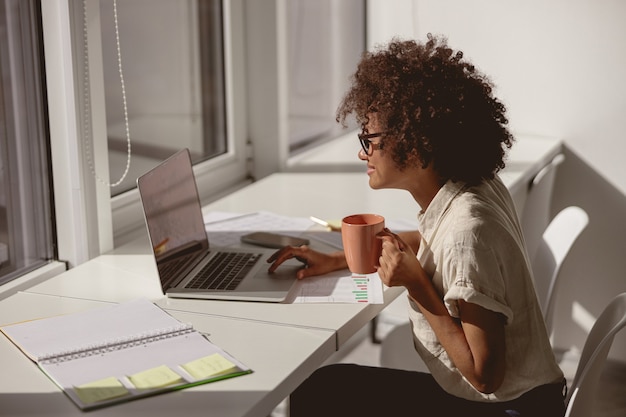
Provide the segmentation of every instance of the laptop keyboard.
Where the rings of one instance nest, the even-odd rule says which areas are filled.
[[[261,254],[255,253],[240,253],[218,252],[186,286],[186,288],[195,289],[199,289],[222,290],[227,291],[234,290],[261,257]]]

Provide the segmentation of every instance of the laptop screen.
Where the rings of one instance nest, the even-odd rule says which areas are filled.
[[[165,274],[168,265],[174,260],[178,260],[191,254],[203,253],[207,250],[209,245],[204,225],[200,203],[190,157],[189,151],[185,149],[180,151],[147,173],[137,179],[137,183],[141,198],[150,239],[162,281],[170,274]]]

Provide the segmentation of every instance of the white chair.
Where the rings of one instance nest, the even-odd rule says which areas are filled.
[[[613,299],[605,308],[595,322],[585,342],[573,381],[568,393],[567,406],[565,417],[587,417],[592,416],[597,391],[600,387],[600,376],[615,336],[618,332],[626,326],[626,293],[622,293]]]
[[[549,335],[552,330],[553,312],[557,287],[559,283],[561,266],[574,243],[587,226],[589,221],[587,213],[582,209],[576,206],[569,206],[560,211],[552,220],[542,235],[534,257],[531,261],[533,271],[535,287]]]
[[[568,391],[566,402],[567,409],[565,417],[588,417],[593,415],[593,408],[602,370],[616,334],[626,326],[626,293],[622,293],[611,301],[595,322],[585,342],[573,381]],[[395,328],[384,340],[381,355],[381,366],[411,370],[420,370],[425,371],[425,366],[414,349],[408,349],[398,348],[398,346],[412,346],[412,338],[410,324],[406,323]],[[387,342],[394,345],[393,349],[385,349]]]
[[[528,186],[528,190],[525,202],[523,208],[519,214],[520,220],[526,243],[527,251],[531,259],[533,258],[541,241],[541,237],[550,221],[550,206],[557,167],[562,163],[565,158],[561,153],[553,158],[551,162],[544,167],[533,177]]]

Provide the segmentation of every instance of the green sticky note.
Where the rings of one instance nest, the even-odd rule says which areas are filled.
[[[83,403],[90,404],[97,402],[119,397],[129,394],[129,392],[117,378],[113,377],[103,379],[74,387],[76,393]]]
[[[183,381],[182,377],[165,365],[163,365],[158,367],[143,371],[130,376],[129,379],[137,389],[151,389],[164,387]]]
[[[195,360],[181,366],[191,375],[197,379],[203,379],[228,373],[236,369],[236,365],[231,362],[218,353],[217,353]]]

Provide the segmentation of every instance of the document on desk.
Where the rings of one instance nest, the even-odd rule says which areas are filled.
[[[346,270],[342,270],[315,277],[311,277],[298,281],[285,302],[298,303],[358,303],[383,304],[383,285],[377,273],[368,274],[364,275],[360,274],[352,274]]]
[[[81,410],[87,410],[251,373],[251,369],[212,343],[188,324],[182,323],[145,298],[77,313],[3,326],[0,330],[47,374]]]
[[[298,237],[306,237],[323,243],[331,247],[339,249],[343,248],[340,232],[323,231],[310,229],[317,224],[309,218],[285,216],[270,212],[263,211],[248,213],[237,213],[213,211],[204,214],[204,222],[211,244],[222,247],[234,246],[239,245],[241,236],[252,231],[270,231]],[[397,219],[386,219],[386,225],[392,232],[398,232],[417,229],[417,220]]]
[[[204,218],[205,228],[209,236],[209,240],[211,244],[221,247],[226,247],[239,245],[241,236],[250,232],[257,231],[270,231],[298,237],[316,223],[307,218],[285,216],[269,212],[261,211],[259,212],[245,213],[211,212],[204,214]]]

